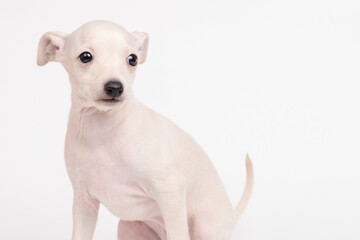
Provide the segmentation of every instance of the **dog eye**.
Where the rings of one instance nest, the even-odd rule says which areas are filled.
[[[84,52],[80,54],[79,57],[79,58],[82,63],[87,63],[91,61],[92,59],[92,55],[88,52]]]
[[[136,66],[137,64],[137,56],[134,54],[130,54],[127,59],[128,64],[130,64],[132,66]]]

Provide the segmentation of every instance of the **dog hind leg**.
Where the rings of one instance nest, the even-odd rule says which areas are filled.
[[[118,240],[161,240],[159,236],[148,226],[143,222],[139,221],[126,221],[120,220],[118,226]]]

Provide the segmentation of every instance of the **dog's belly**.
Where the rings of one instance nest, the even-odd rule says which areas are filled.
[[[115,167],[116,168],[103,168],[94,170],[95,176],[88,180],[88,192],[95,197],[113,214],[123,220],[127,220],[131,221],[138,220],[148,220],[158,218],[160,211],[155,201],[148,196],[146,194],[139,184],[138,184],[133,180],[137,178],[129,179],[132,176],[124,173]]]
[[[118,217],[123,220],[135,221],[136,220],[148,220],[156,217],[160,212],[157,205],[155,201],[151,199],[144,196],[139,195],[136,193],[130,193],[134,191],[126,192],[126,186],[125,189],[120,190],[118,189],[111,190],[113,193],[107,193],[106,197],[99,193],[99,198],[101,202],[110,212]]]

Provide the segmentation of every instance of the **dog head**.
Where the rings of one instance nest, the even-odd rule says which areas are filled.
[[[131,87],[135,77],[136,68],[138,64],[142,64],[146,59],[148,44],[148,37],[146,33],[138,32],[129,33],[120,26],[114,23],[106,21],[93,21],[82,26],[70,34],[66,34],[57,32],[47,32],[41,37],[38,48],[37,64],[41,66],[51,61],[60,62],[64,67],[68,73],[72,89],[73,100],[78,101],[84,106],[93,107],[104,110],[121,105],[121,103],[132,97],[132,92]]]

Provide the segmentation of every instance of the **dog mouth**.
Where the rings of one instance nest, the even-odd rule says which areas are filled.
[[[98,101],[104,103],[109,104],[113,104],[118,103],[122,100],[114,98],[113,98],[109,99],[101,99]]]

